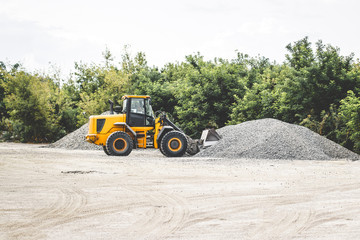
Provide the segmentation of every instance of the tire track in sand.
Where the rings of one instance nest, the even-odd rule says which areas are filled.
[[[358,208],[359,202],[356,200],[350,200],[346,203],[342,202],[341,204],[335,201],[320,199],[318,200],[312,199],[312,204],[316,204],[324,206],[322,209],[310,207],[309,209],[304,209],[304,206],[301,207],[302,201],[294,201],[294,195],[289,195],[287,196],[283,196],[283,199],[270,204],[265,208],[269,210],[264,213],[263,219],[266,219],[258,227],[249,232],[250,239],[290,239],[296,236],[300,236],[305,232],[320,225],[340,220],[346,220],[348,216],[360,214],[360,208]],[[345,184],[343,185],[322,189],[317,193],[324,194],[338,192],[344,192],[358,190],[359,188],[359,184]],[[282,208],[286,205],[293,205],[292,210]]]
[[[24,221],[20,221],[13,223],[6,224],[5,228],[8,229],[8,234],[9,238],[17,239],[21,238],[26,239],[38,239],[46,237],[42,231],[42,230],[46,229],[62,224],[66,223],[72,220],[72,217],[76,216],[87,203],[87,199],[85,195],[81,190],[74,188],[67,188],[65,189],[57,189],[55,195],[56,193],[56,200],[51,204],[47,207],[42,208],[37,210]]]
[[[8,239],[26,239],[33,240],[46,238],[45,230],[47,231],[53,227],[82,219],[96,217],[102,215],[112,214],[137,208],[143,208],[148,209],[143,218],[138,220],[130,227],[121,231],[122,236],[128,235],[128,239],[146,237],[146,239],[160,239],[177,230],[181,227],[188,215],[188,211],[185,202],[176,196],[161,192],[159,192],[137,187],[123,187],[131,193],[126,194],[137,200],[124,203],[115,203],[88,205],[85,193],[76,188],[56,189],[54,195],[56,195],[55,200],[49,206],[41,208],[35,211],[30,215],[22,220],[4,225],[2,228],[6,230]]]
[[[128,190],[134,192],[136,197],[143,199],[147,202],[146,208],[148,209],[145,213],[142,218],[137,221],[129,228],[124,232],[121,233],[127,235],[132,239],[162,239],[182,228],[189,216],[188,204],[186,201],[175,194],[152,190],[140,187],[128,186],[123,186]]]

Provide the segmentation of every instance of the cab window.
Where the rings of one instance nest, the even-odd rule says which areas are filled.
[[[144,100],[145,99],[139,99],[133,98],[131,102],[131,113],[143,114],[145,113]]]
[[[154,121],[154,114],[152,108],[150,104],[150,99],[146,99],[145,101],[146,117],[146,124],[147,126],[152,125],[153,125]]]
[[[123,101],[123,105],[122,112],[125,113],[127,112],[127,105],[128,99],[126,99]]]

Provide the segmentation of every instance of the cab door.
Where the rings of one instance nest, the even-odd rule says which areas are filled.
[[[129,104],[130,105],[129,108],[127,120],[127,124],[132,127],[136,127],[145,126],[145,99],[141,98],[132,98],[128,100],[131,100]]]

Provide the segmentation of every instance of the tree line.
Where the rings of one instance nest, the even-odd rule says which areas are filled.
[[[111,53],[107,48],[103,53],[104,60],[101,64],[76,62],[74,72],[66,81],[56,74],[30,73],[19,64],[5,64],[0,61],[0,138],[4,141],[8,140],[26,142],[53,142],[87,122],[90,115],[99,114],[108,110],[107,100],[111,99],[121,106],[121,97],[126,94],[151,95],[154,110],[160,110],[168,112],[176,123],[188,134],[193,137],[199,137],[200,132],[206,127],[218,128],[231,124],[237,124],[245,121],[264,118],[274,118],[287,122],[302,125],[338,143],[355,152],[360,153],[360,62],[354,58],[354,54],[342,56],[339,48],[324,43],[320,40],[313,44],[306,37],[286,46],[287,52],[284,63],[271,62],[267,57],[252,57],[236,51],[236,58],[230,60],[218,58],[208,61],[199,53],[187,56],[183,62],[169,63],[161,68],[148,65],[145,54],[140,52],[132,56],[126,47],[119,63],[115,62]]]

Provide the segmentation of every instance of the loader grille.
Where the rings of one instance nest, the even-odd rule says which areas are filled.
[[[97,133],[101,132],[101,130],[102,130],[105,123],[105,120],[107,119],[97,119],[97,123],[96,130],[97,128]]]

